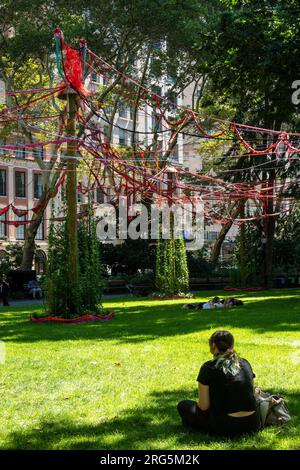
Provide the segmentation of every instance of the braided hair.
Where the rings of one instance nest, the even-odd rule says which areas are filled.
[[[215,356],[217,360],[216,359],[215,367],[220,370],[225,374],[230,374],[234,376],[238,374],[240,370],[240,359],[233,347],[234,345],[234,340],[233,336],[229,331],[223,330],[216,331],[211,337],[209,341],[210,345],[215,344],[219,351]]]

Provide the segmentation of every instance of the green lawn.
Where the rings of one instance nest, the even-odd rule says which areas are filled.
[[[110,322],[70,325],[31,324],[28,319],[30,312],[38,311],[36,307],[0,308],[0,338],[6,345],[6,362],[0,366],[0,449],[249,449],[300,449],[300,310],[299,289],[241,294],[246,306],[228,310],[198,311],[181,310],[181,305],[186,301],[152,301],[136,299],[121,299],[105,301],[104,306],[115,309],[116,318]],[[236,350],[250,361],[257,376],[256,382],[262,389],[282,393],[287,399],[294,421],[283,429],[269,428],[254,436],[237,440],[215,439],[199,433],[189,433],[182,428],[176,409],[177,402],[186,398],[195,399],[197,387],[196,379],[200,364],[209,359],[208,338],[213,331],[220,328],[232,331],[236,339]],[[204,292],[194,301],[200,301],[218,293]]]

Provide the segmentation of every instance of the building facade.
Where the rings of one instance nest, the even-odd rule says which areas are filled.
[[[12,243],[16,243],[23,244],[25,237],[25,232],[26,224],[21,224],[15,227],[14,223],[23,222],[30,219],[32,215],[31,211],[37,204],[43,192],[43,173],[33,156],[32,152],[25,149],[18,149],[17,151],[8,153],[1,145],[13,143],[24,143],[25,139],[11,139],[7,141],[0,140],[0,210],[9,207],[8,211],[4,213],[0,216],[0,259],[3,255],[8,245]],[[36,239],[36,244],[37,248],[36,252],[35,267],[39,273],[44,270],[44,262],[46,257],[47,247],[47,235],[49,223],[49,208],[46,208],[44,218],[38,228]],[[27,215],[18,216],[13,210],[12,206],[17,210],[29,211]],[[48,158],[40,152],[40,158]]]

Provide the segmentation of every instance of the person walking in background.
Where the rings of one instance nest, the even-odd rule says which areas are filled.
[[[9,288],[10,288],[9,284],[5,275],[2,276],[1,288],[1,292],[3,304],[3,306],[9,306],[8,300]]]

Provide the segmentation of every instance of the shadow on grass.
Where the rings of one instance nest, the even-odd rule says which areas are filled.
[[[232,328],[247,328],[261,334],[268,332],[287,332],[300,331],[300,303],[297,291],[270,291],[259,293],[247,294],[240,295],[241,298],[247,296],[247,301],[244,306],[231,309],[201,310],[182,310],[182,303],[158,302],[154,304],[141,299],[139,304],[137,299],[131,301],[127,299],[114,300],[115,319],[108,322],[98,323],[68,325],[46,324],[32,324],[29,320],[30,308],[21,312],[17,309],[11,309],[10,313],[1,315],[0,320],[0,338],[5,341],[23,342],[76,340],[113,340],[119,343],[135,343],[152,340],[161,337],[168,337],[186,334],[223,327]]]
[[[232,440],[218,438],[195,432],[188,431],[183,428],[175,406],[181,399],[190,397],[188,391],[182,389],[174,391],[167,390],[149,395],[147,402],[152,405],[137,407],[121,412],[119,416],[109,420],[90,425],[77,423],[66,418],[41,421],[38,427],[13,432],[8,435],[6,449],[67,449],[71,450],[80,449],[96,450],[121,449],[184,449],[193,448],[256,449],[275,449],[279,447],[281,439],[292,439],[291,449],[299,448],[298,438],[300,431],[300,424],[299,417],[294,417],[292,423],[282,428],[269,428],[254,435]],[[291,413],[295,415],[300,405],[300,393],[288,394],[283,392],[288,400]],[[95,415],[102,411],[95,409]]]

